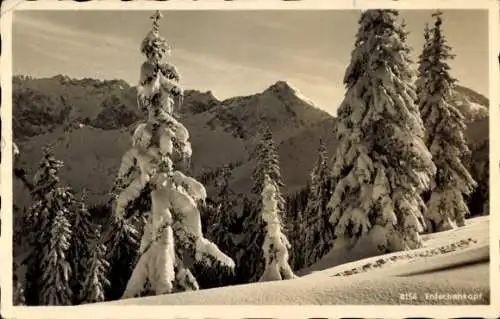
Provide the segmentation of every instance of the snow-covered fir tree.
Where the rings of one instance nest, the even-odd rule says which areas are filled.
[[[73,230],[73,234],[71,239],[70,248],[68,254],[68,259],[71,265],[72,275],[71,285],[75,304],[80,303],[79,296],[82,282],[84,278],[84,270],[92,253],[92,239],[94,228],[97,226],[92,223],[91,216],[86,206],[85,201],[86,198],[84,190],[84,195],[78,202],[69,220]]]
[[[264,178],[266,174],[274,181],[280,190],[284,187],[284,183],[282,179],[280,171],[278,150],[273,139],[272,133],[268,126],[265,126],[262,131],[260,143],[257,145],[256,154],[257,162],[252,174],[253,185],[251,191],[253,195],[254,195],[259,207],[261,204],[259,199],[264,186]],[[279,208],[283,213],[285,213],[284,209],[285,201],[280,191],[277,198]]]
[[[437,171],[432,183],[430,199],[427,204],[428,208],[426,216],[432,229],[429,231],[442,231],[458,226],[463,226],[465,222],[465,216],[470,214],[463,195],[470,195],[477,185],[463,163],[465,157],[471,154],[464,134],[466,129],[465,119],[458,109],[452,103],[452,95],[456,81],[450,74],[450,67],[446,62],[454,57],[442,31],[442,12],[433,13],[435,21],[433,28],[428,33],[422,54],[420,58],[419,81],[421,89],[418,98],[421,115],[426,129],[425,141],[432,155]]]
[[[291,279],[296,278],[289,264],[289,255],[288,251],[290,244],[282,229],[282,222],[280,217],[279,204],[279,191],[277,186],[273,180],[267,175],[265,175],[262,193],[262,216],[265,226],[265,237],[262,249],[265,261],[265,265],[264,272],[258,281],[270,281]]]
[[[262,249],[264,243],[265,231],[265,226],[262,214],[262,193],[266,174],[272,180],[278,188],[276,195],[277,206],[283,220],[287,217],[284,213],[285,203],[284,199],[281,194],[280,189],[284,184],[281,177],[277,150],[270,129],[266,126],[261,134],[259,143],[254,154],[256,163],[252,175],[253,184],[251,190],[250,198],[244,204],[243,212],[244,218],[242,224],[243,231],[242,238],[239,244],[240,249],[237,253],[236,257],[238,266],[237,277],[238,282],[246,283],[258,281],[262,275],[265,268],[264,257]]]
[[[346,70],[344,81],[347,91],[338,111],[338,124],[336,128],[336,136],[339,141],[332,167],[332,176],[335,181],[333,193],[328,205],[332,212],[330,219],[337,241],[353,245],[361,238],[369,236],[380,252],[415,248],[421,245],[419,234],[423,229],[423,213],[426,208],[420,194],[428,188],[435,169],[430,153],[424,143],[424,128],[417,105],[409,56],[410,49],[406,43],[406,32],[397,22],[398,12],[394,10],[369,10],[362,13],[350,64]]]
[[[40,288],[40,304],[45,305],[73,305],[73,294],[70,283],[72,273],[70,264],[66,257],[69,249],[71,237],[71,225],[68,220],[69,212],[65,207],[64,203],[69,201],[63,197],[69,196],[65,189],[56,189],[56,200],[60,202],[53,208],[56,209],[55,215],[49,225],[50,234],[41,234],[47,239],[48,245],[43,248],[43,255],[41,259],[42,274]]]
[[[82,281],[78,299],[80,303],[88,303],[101,302],[105,300],[105,287],[109,285],[110,283],[106,276],[109,264],[105,259],[106,255],[106,247],[102,241],[100,229],[99,227],[94,227],[92,236],[88,245],[91,249],[88,258],[86,258],[82,274]]]
[[[170,50],[166,41],[159,33],[159,22],[161,15],[159,11],[152,16],[153,28],[146,36],[141,45],[141,52],[148,58],[141,66],[137,97],[138,107],[147,113],[147,120],[137,126],[132,138],[132,148],[124,155],[118,174],[118,179],[122,181],[130,177],[133,172],[138,173],[116,198],[114,212],[118,219],[125,215],[128,204],[139,197],[148,184],[151,188],[151,211],[144,229],[140,247],[140,257],[131,275],[122,298],[127,298],[137,296],[149,289],[152,294],[165,294],[177,291],[198,289],[198,285],[183,257],[188,252],[199,262],[213,259],[230,268],[234,267],[234,262],[218,249],[216,245],[206,239],[202,232],[200,213],[196,203],[206,200],[206,190],[199,182],[177,170],[173,164],[180,159],[188,159],[191,155],[188,130],[174,118],[174,97],[182,97],[183,92],[179,84],[180,76],[175,67],[168,62]]]
[[[320,145],[318,151],[318,159],[310,175],[310,190],[304,216],[305,217],[304,224],[305,235],[304,246],[302,252],[304,260],[304,266],[308,266],[314,263],[321,258],[324,254],[328,252],[331,247],[333,236],[329,222],[330,215],[326,207],[330,196],[329,182],[330,176],[330,170],[328,164],[328,156],[326,146],[324,142],[320,140]]]
[[[50,148],[46,147],[43,151],[42,159],[40,162],[39,167],[35,174],[33,181],[33,186],[31,194],[35,202],[45,199],[46,195],[51,191],[57,188],[60,181],[58,174],[60,170],[63,166],[63,162],[56,159],[52,152]]]
[[[75,202],[74,197],[69,188],[59,186],[59,179],[57,175],[63,163],[55,158],[49,149],[45,149],[41,162],[34,178],[32,196],[34,203],[30,208],[23,224],[26,231],[30,235],[28,239],[30,251],[26,261],[25,298],[27,305],[72,305],[72,294],[70,283],[72,274],[70,264],[66,258],[72,235],[71,227],[68,217]]]

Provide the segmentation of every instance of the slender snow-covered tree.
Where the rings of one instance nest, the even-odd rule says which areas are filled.
[[[332,176],[335,181],[331,198],[328,205],[332,212],[330,221],[334,228],[335,241],[355,245],[360,238],[369,237],[380,252],[394,251],[413,248],[421,245],[419,234],[423,229],[423,213],[426,208],[420,194],[428,188],[435,169],[430,153],[424,143],[424,129],[418,108],[409,57],[410,48],[406,43],[406,33],[397,20],[398,12],[394,10],[367,10],[362,13],[350,64],[346,70],[344,81],[347,91],[338,111],[338,124],[336,128],[336,136],[339,141],[332,167]]]
[[[176,169],[174,163],[191,158],[191,149],[188,130],[174,118],[174,97],[182,97],[183,91],[179,84],[180,77],[175,67],[168,62],[170,50],[166,41],[159,33],[159,22],[161,15],[158,10],[152,17],[153,27],[141,44],[141,52],[148,58],[141,66],[137,97],[138,107],[147,113],[147,120],[137,126],[132,138],[132,148],[124,155],[118,174],[118,179],[122,181],[130,177],[133,172],[138,173],[116,198],[114,209],[115,216],[119,218],[125,215],[128,204],[139,197],[148,184],[150,188],[151,210],[145,226],[139,251],[140,256],[129,280],[122,298],[130,298],[144,293],[147,286],[152,294],[164,294],[182,290],[198,289],[198,285],[184,258],[184,253],[191,253],[196,261],[201,262],[213,259],[230,268],[234,267],[234,262],[218,249],[216,245],[206,239],[202,232],[200,213],[196,203],[205,201],[206,195],[205,187],[194,179],[185,175]]]
[[[97,226],[92,223],[90,214],[85,203],[86,195],[84,190],[84,194],[77,204],[74,213],[70,216],[69,221],[72,226],[73,232],[68,253],[68,259],[71,265],[72,273],[72,281],[71,285],[75,304],[81,303],[80,302],[79,298],[82,281],[83,283],[84,270],[92,253],[92,243],[93,229]]]
[[[280,190],[284,187],[284,183],[282,179],[280,171],[278,151],[273,138],[272,133],[269,127],[265,126],[262,131],[261,135],[261,139],[256,149],[256,154],[257,162],[252,174],[253,185],[251,190],[259,206],[261,205],[260,198],[264,185],[264,176],[267,175],[274,181]],[[280,191],[277,198],[279,209],[284,213],[284,207],[285,201]]]
[[[94,227],[92,236],[88,245],[91,249],[88,258],[86,258],[82,274],[82,281],[78,299],[80,303],[90,303],[101,302],[105,300],[105,287],[110,284],[110,283],[106,276],[107,270],[109,263],[105,260],[106,254],[106,247],[102,241],[100,229],[99,227]]]
[[[55,158],[49,149],[45,149],[41,162],[34,178],[32,196],[34,203],[29,210],[24,222],[25,231],[30,235],[28,239],[30,252],[26,262],[27,266],[25,284],[25,297],[27,305],[68,305],[72,303],[72,293],[70,285],[71,275],[71,267],[66,258],[72,235],[71,226],[68,220],[68,216],[75,203],[74,197],[69,188],[59,186],[59,179],[57,175],[63,163]]]
[[[333,236],[329,222],[330,215],[326,207],[328,203],[328,199],[330,195],[329,184],[330,172],[328,164],[328,156],[326,146],[324,142],[320,141],[319,153],[317,161],[310,175],[310,190],[304,215],[305,221],[304,225],[305,235],[304,247],[302,252],[304,260],[304,266],[308,266],[314,263],[322,257],[331,247]]]
[[[270,129],[266,126],[262,131],[259,143],[254,154],[256,162],[252,175],[253,184],[251,190],[250,198],[246,202],[244,206],[244,212],[243,227],[244,231],[243,238],[239,244],[241,248],[236,256],[238,267],[238,282],[254,282],[259,280],[265,268],[264,257],[262,249],[265,235],[265,226],[262,214],[262,193],[266,174],[272,180],[278,188],[276,195],[277,207],[283,221],[286,217],[284,213],[285,205],[285,201],[281,194],[280,189],[284,184],[281,178],[278,154]]]
[[[477,185],[463,163],[464,159],[471,154],[464,134],[466,129],[465,119],[458,109],[452,104],[452,96],[456,81],[450,74],[450,67],[446,62],[454,57],[442,31],[442,12],[434,13],[435,23],[426,38],[426,43],[420,58],[419,81],[421,88],[418,99],[422,118],[426,129],[425,141],[431,153],[435,164],[437,168],[437,172],[432,182],[430,199],[427,204],[428,208],[426,216],[430,222],[433,231],[440,231],[464,225],[466,216],[469,211],[463,195],[470,195]]]
[[[296,278],[288,262],[289,256],[288,250],[291,245],[282,230],[282,223],[279,210],[279,191],[277,186],[273,180],[267,175],[265,175],[262,193],[262,216],[265,226],[265,238],[262,248],[265,261],[265,265],[264,272],[258,281],[270,281],[291,279]]]
[[[62,199],[58,206],[54,216],[50,225],[50,234],[42,234],[47,237],[48,245],[43,248],[43,255],[41,259],[42,276],[40,279],[41,283],[40,288],[40,304],[45,305],[73,305],[73,294],[70,283],[72,273],[70,264],[66,257],[69,249],[71,237],[71,225],[66,217],[69,213],[62,202],[67,194],[64,189],[57,189],[56,192],[58,197]]]

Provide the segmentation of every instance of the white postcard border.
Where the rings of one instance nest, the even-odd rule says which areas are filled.
[[[407,317],[424,316],[437,318],[463,317],[470,316],[498,317],[500,313],[499,297],[500,293],[500,232],[499,221],[500,200],[494,195],[500,191],[500,168],[500,128],[498,122],[500,110],[500,74],[498,56],[500,51],[499,14],[499,1],[489,0],[401,0],[397,1],[377,0],[305,0],[297,1],[263,0],[206,0],[136,1],[122,2],[111,0],[82,2],[49,0],[27,2],[16,0],[3,2],[1,9],[2,55],[0,60],[2,96],[1,105],[2,130],[1,191],[2,204],[1,213],[2,219],[0,245],[1,285],[1,313],[4,318],[65,318],[72,316],[99,318],[253,318],[261,317],[270,318],[351,317]],[[489,75],[490,125],[490,273],[491,306],[409,306],[405,305],[329,306],[249,306],[245,305],[217,306],[174,306],[92,305],[69,307],[32,307],[12,306],[12,181],[12,58],[12,13],[18,10],[132,10],[153,11],[158,9],[165,10],[314,10],[373,9],[376,8],[391,8],[404,10],[423,9],[489,9],[490,71]]]

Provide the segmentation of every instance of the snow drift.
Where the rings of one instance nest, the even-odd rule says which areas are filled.
[[[339,254],[329,254],[308,270],[309,274],[295,280],[258,283],[166,295],[125,300],[94,305],[202,305],[333,305],[408,304],[480,304],[485,305],[490,303],[489,270],[489,215],[468,220],[466,226],[458,229],[423,236],[424,245],[421,249],[378,256],[346,263],[338,258]],[[345,271],[358,268],[364,269],[357,273],[353,272],[349,275],[336,275]]]

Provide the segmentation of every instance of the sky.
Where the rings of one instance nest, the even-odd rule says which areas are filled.
[[[283,80],[288,82],[326,111],[334,114],[344,96],[342,80],[353,47],[360,11],[313,10],[309,11],[212,11],[164,11],[160,31],[172,47],[171,61],[181,72],[181,84],[185,89],[210,90],[220,99],[261,92],[276,81]],[[144,11],[15,11],[13,21],[13,73],[30,75],[34,77],[47,77],[63,74],[76,78],[122,79],[133,85],[137,84],[140,65],[145,59],[139,51],[140,43],[151,27],[150,12]],[[456,57],[450,64],[453,76],[457,78],[461,84],[488,96],[488,15],[486,10],[445,10],[443,29]],[[400,12],[407,25],[408,41],[414,50],[412,58],[416,61],[423,44],[423,30],[426,22],[432,22],[430,10],[406,10]]]

